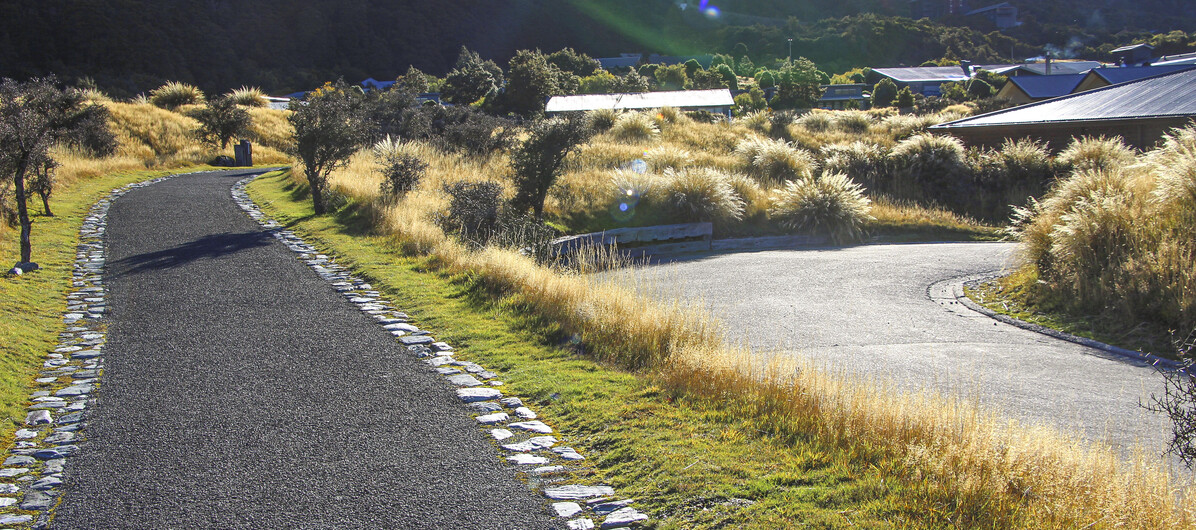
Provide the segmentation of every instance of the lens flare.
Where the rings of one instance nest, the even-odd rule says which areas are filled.
[[[716,19],[721,16],[721,12],[717,6],[711,6],[702,11],[708,18],[712,19]]]
[[[632,171],[638,174],[643,174],[647,172],[648,168],[648,164],[642,159],[637,159],[629,163],[628,168]]]

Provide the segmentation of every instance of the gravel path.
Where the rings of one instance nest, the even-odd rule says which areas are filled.
[[[132,191],[114,203],[109,211],[107,283],[110,309],[105,370],[82,450],[66,469],[63,499],[53,526],[64,528],[546,528],[561,525],[548,512],[544,501],[500,462],[500,455],[438,374],[403,350],[401,345],[247,217],[230,199],[229,188],[247,173],[226,172],[189,175]]]
[[[1170,436],[1167,418],[1141,409],[1138,401],[1162,389],[1161,377],[1147,365],[1001,323],[959,305],[931,296],[930,287],[943,280],[1003,269],[1009,265],[1014,247],[1010,242],[870,245],[835,249],[813,249],[696,256],[649,267],[642,272],[664,297],[678,296],[706,304],[731,330],[731,339],[748,341],[756,352],[807,356],[829,368],[889,382],[909,391],[928,389],[964,396],[1023,422],[1044,424],[1127,449],[1140,441],[1148,453],[1161,454]]]

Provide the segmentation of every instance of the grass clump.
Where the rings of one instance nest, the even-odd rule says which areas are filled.
[[[816,133],[829,131],[836,123],[832,113],[815,111],[806,114],[797,119],[796,123],[807,131]]]
[[[251,107],[266,107],[268,104],[265,93],[259,88],[243,86],[229,92],[226,97],[230,98],[236,105]]]
[[[872,219],[869,213],[870,200],[864,196],[863,188],[842,173],[825,173],[817,178],[807,178],[786,182],[783,188],[774,191],[769,216],[794,231],[803,230],[826,235],[837,243],[855,242],[863,238],[863,228],[866,222]]]
[[[879,145],[858,141],[845,144],[831,144],[823,147],[820,151],[822,170],[828,173],[843,173],[862,185],[867,192],[878,193],[887,185],[888,169],[888,155],[885,149]]]
[[[611,128],[608,134],[621,141],[637,143],[650,141],[659,137],[661,130],[651,115],[641,112],[631,112],[620,115]]]
[[[597,133],[605,132],[611,129],[619,118],[618,112],[613,109],[597,109],[588,112],[586,116],[589,126]]]
[[[781,140],[749,138],[740,142],[735,149],[736,155],[740,157],[748,173],[754,176],[767,185],[777,184],[785,181],[806,178],[812,175],[816,167],[816,161],[807,151],[796,148]]]
[[[839,130],[848,133],[861,134],[868,133],[873,123],[871,115],[863,111],[842,111],[834,114],[834,127]]]
[[[175,110],[185,105],[200,105],[206,100],[204,93],[196,87],[185,83],[171,81],[151,91],[148,100],[152,105],[169,110]]]
[[[927,134],[919,134],[902,141],[893,148],[890,155],[894,170],[894,179],[888,192],[894,197],[901,200],[917,200],[948,203],[960,195],[970,180],[964,146],[960,141],[952,137]]]
[[[731,185],[727,176],[716,170],[709,168],[692,168],[678,171],[670,169],[664,173],[670,182],[664,196],[670,207],[684,221],[711,221],[724,222],[742,220],[746,204],[741,195],[737,194]]]
[[[1121,137],[1085,137],[1073,140],[1071,144],[1059,154],[1058,161],[1063,166],[1077,172],[1091,170],[1114,170],[1133,162],[1135,158],[1134,150],[1125,145]]]

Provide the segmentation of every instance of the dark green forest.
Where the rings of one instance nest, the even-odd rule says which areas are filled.
[[[933,22],[894,17],[907,14],[907,0],[715,0],[721,9],[718,18],[699,12],[694,1],[685,9],[671,0],[310,0],[300,3],[275,0],[73,0],[8,0],[0,4],[0,76],[24,78],[53,72],[70,81],[87,76],[115,95],[131,95],[177,79],[213,92],[246,84],[260,86],[273,93],[307,89],[339,76],[354,82],[369,77],[392,80],[410,65],[439,76],[451,68],[462,44],[503,65],[519,49],[571,47],[595,57],[637,52],[679,55],[709,53],[748,54],[758,63],[786,56],[789,38],[794,38],[793,55],[809,57],[830,73],[862,66],[914,65],[944,56],[985,62],[1040,55],[1049,45],[1066,54],[1097,56],[1117,45],[1148,40],[1151,34],[1196,27],[1196,5],[1186,0],[1140,0],[1014,1],[1024,12],[1024,25],[999,34],[982,19],[957,17]],[[1196,36],[1182,33],[1168,42],[1174,52],[1189,50]]]

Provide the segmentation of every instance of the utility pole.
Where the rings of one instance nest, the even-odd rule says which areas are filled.
[[[788,57],[788,62],[791,63],[792,61],[792,48],[793,38],[788,38],[788,50],[789,48]]]

